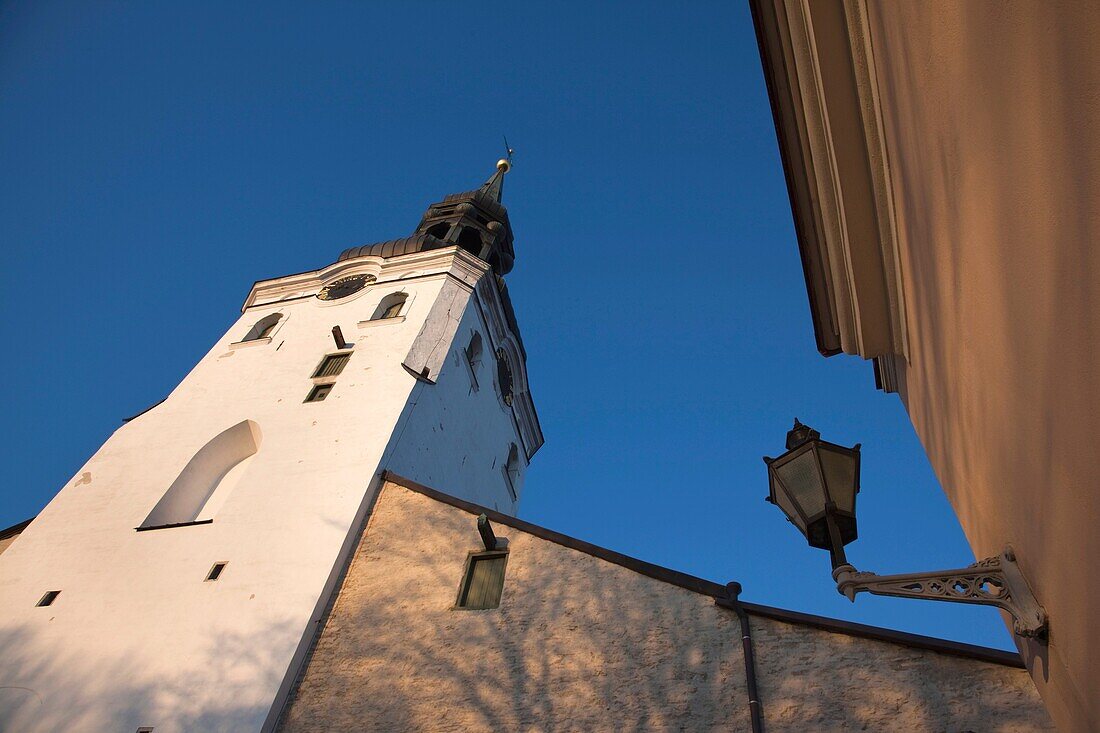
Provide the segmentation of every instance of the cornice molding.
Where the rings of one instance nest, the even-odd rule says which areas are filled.
[[[412,276],[449,275],[471,290],[489,268],[487,264],[456,246],[387,258],[366,256],[339,261],[320,269],[256,282],[242,305],[242,311],[260,305],[276,305],[281,302],[315,295],[326,282],[350,275],[367,274],[377,278],[370,287],[402,280]]]
[[[750,0],[796,227],[819,352],[827,356],[842,352],[870,358],[906,355],[905,305],[891,180],[865,0]]]
[[[499,347],[505,349],[513,371],[513,399],[510,407],[517,429],[528,462],[544,443],[544,438],[530,391],[524,353],[519,343],[519,335],[512,332],[495,278],[489,275],[481,279],[475,289],[476,300],[480,307],[482,317],[487,326],[490,347],[494,354]]]

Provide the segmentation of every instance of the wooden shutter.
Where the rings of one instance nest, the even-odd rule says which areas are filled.
[[[458,606],[471,609],[489,609],[498,607],[501,599],[507,554],[494,554],[492,555],[475,555],[471,557],[463,592]]]

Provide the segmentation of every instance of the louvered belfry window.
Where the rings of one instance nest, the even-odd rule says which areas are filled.
[[[475,610],[497,608],[500,603],[503,588],[505,568],[507,557],[507,553],[487,553],[471,555],[458,601],[458,607]]]
[[[343,370],[352,354],[334,354],[326,356],[313,375],[313,378],[333,377],[340,374]]]

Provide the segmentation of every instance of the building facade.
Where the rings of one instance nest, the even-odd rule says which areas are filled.
[[[1049,639],[1017,641],[1047,707],[1062,731],[1100,731],[1100,636],[1093,621],[1100,609],[1100,538],[1095,529],[1100,519],[1100,454],[1087,442],[1100,402],[1096,363],[1100,355],[1100,255],[1094,243],[1100,230],[1100,67],[1094,60],[1100,41],[1100,17],[1093,2],[877,2],[873,0],[751,0],[801,252],[817,345],[823,355],[850,354],[873,360],[877,386],[900,396],[977,558],[996,556],[1008,545],[1049,621]]]
[[[483,187],[433,203],[411,237],[348,249],[323,269],[255,283],[238,320],[164,401],[125,423],[33,520],[0,532],[0,729],[16,731],[102,731],[617,730],[837,730],[862,729],[1035,731],[1051,728],[1018,655],[744,603],[735,589],[621,555],[514,518],[528,463],[543,441],[526,378],[525,353],[503,276],[513,267],[512,230],[500,198],[508,160]]]
[[[748,684],[741,627],[725,586],[655,566],[463,501],[388,473],[345,579],[278,727],[286,733],[363,730],[471,731],[475,730],[540,731],[753,731],[748,690],[756,689],[762,711],[759,730],[779,731],[1038,731],[1054,729],[1018,656],[745,603],[754,652],[753,687]],[[489,554],[477,526],[480,512],[489,513],[494,535],[507,540],[500,595],[494,608],[464,608],[462,594],[472,558]]]
[[[280,708],[316,619],[334,590],[343,563],[357,538],[384,466],[429,483],[445,478],[457,495],[514,514],[528,463],[543,441],[526,380],[525,355],[502,275],[512,268],[512,231],[500,199],[506,162],[483,187],[432,205],[412,238],[351,249],[326,268],[255,283],[237,320],[165,401],[121,426],[0,555],[0,645],[7,659],[0,669],[0,719],[4,730],[236,730],[270,729],[272,710]]]

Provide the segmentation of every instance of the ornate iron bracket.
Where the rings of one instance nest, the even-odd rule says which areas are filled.
[[[921,573],[900,574],[879,576],[871,572],[862,572],[847,563],[835,567],[833,574],[839,592],[854,602],[856,593],[867,592],[877,595],[945,601],[996,606],[1012,615],[1016,635],[1045,640],[1047,633],[1047,615],[1032,593],[1017,564],[1011,547],[1007,547],[1001,555],[985,559],[965,568]]]

